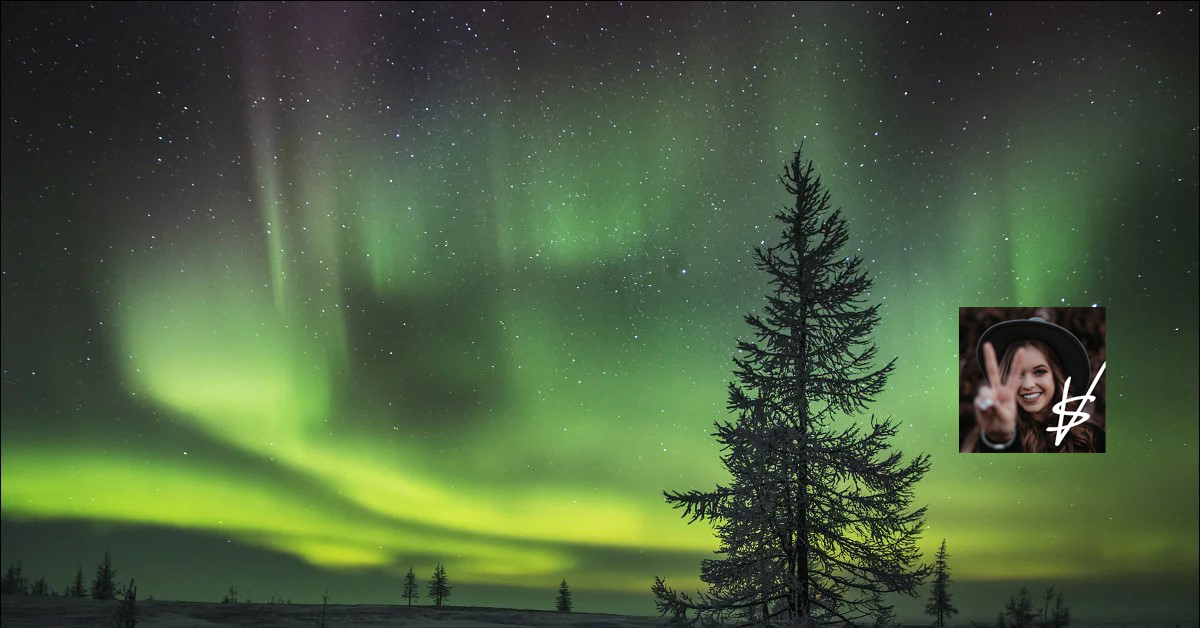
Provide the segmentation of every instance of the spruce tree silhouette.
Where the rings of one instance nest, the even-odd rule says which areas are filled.
[[[946,541],[943,539],[933,567],[933,582],[930,599],[926,606],[926,614],[934,617],[934,627],[939,628],[945,626],[945,621],[958,612],[951,602],[951,596],[948,587],[950,581],[947,563]]]
[[[1070,611],[1064,602],[1062,590],[1056,592],[1054,587],[1048,587],[1043,595],[1044,604],[1040,614],[1040,628],[1067,628],[1070,624]],[[1050,606],[1053,600],[1054,605]]]
[[[67,594],[73,597],[82,598],[87,597],[87,591],[83,583],[83,577],[82,568],[80,565],[77,569],[77,573]]]
[[[432,578],[429,582],[429,597],[433,599],[435,607],[441,607],[446,599],[448,599],[451,593],[451,586],[449,585],[445,570],[440,562],[436,568]]]
[[[111,600],[116,598],[117,591],[115,581],[116,572],[112,567],[110,553],[106,550],[103,561],[98,567],[91,589],[91,597],[94,599]]]
[[[115,595],[120,598],[120,603],[115,611],[110,624],[112,628],[135,628],[140,619],[140,616],[137,605],[137,590],[134,579],[131,579],[128,585]]]
[[[1018,597],[1009,599],[1005,606],[1005,614],[1008,620],[1007,624],[1008,628],[1030,628],[1033,624],[1035,616],[1032,602],[1029,597],[1027,589],[1023,587],[1020,591]]]
[[[874,618],[889,613],[882,594],[898,592],[913,596],[930,568],[916,564],[920,556],[915,542],[923,522],[924,508],[909,510],[914,485],[928,469],[927,455],[906,462],[887,445],[897,426],[889,420],[861,417],[867,406],[883,390],[895,360],[877,369],[873,366],[877,351],[869,336],[878,321],[878,305],[864,306],[872,284],[859,257],[843,251],[850,236],[840,210],[831,210],[828,192],[798,150],[780,179],[794,203],[775,216],[783,228],[781,241],[768,249],[755,248],[755,265],[767,274],[770,287],[764,314],[746,315],[754,341],[739,341],[728,405],[737,421],[716,423],[716,434],[731,481],[710,491],[666,492],[666,500],[692,521],[710,521],[720,539],[718,558],[702,561],[700,577],[710,588],[693,596],[672,590],[658,577],[652,587],[659,611],[678,623],[737,618],[751,625],[808,626]]]
[[[18,560],[15,565],[10,564],[0,584],[0,592],[7,594],[23,594],[27,593],[28,585],[27,579],[22,575],[22,562]]]
[[[572,612],[571,593],[565,579],[562,579],[556,600],[556,611],[566,613]]]
[[[418,586],[413,568],[411,566],[405,577],[405,581],[403,591],[403,597],[407,600],[408,606],[412,606],[413,602],[419,595]]]

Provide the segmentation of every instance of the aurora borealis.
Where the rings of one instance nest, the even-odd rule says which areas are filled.
[[[945,537],[962,620],[990,621],[1020,586],[1063,588],[1077,620],[1197,621],[1198,509],[1198,24],[1196,3],[1112,5],[390,4],[47,5],[3,4],[3,207],[2,558],[59,588],[111,548],[116,569],[159,599],[217,599],[232,584],[256,597],[316,601],[327,586],[334,602],[399,602],[402,574],[445,564],[457,604],[550,608],[560,579],[570,582],[577,610],[650,614],[653,576],[685,589],[699,586],[699,561],[717,546],[709,529],[683,523],[660,494],[723,481],[711,423],[723,418],[733,350],[768,288],[749,254],[779,236],[771,215],[788,200],[776,177],[800,141],[849,223],[853,252],[865,257],[883,317],[875,338],[881,356],[898,357],[895,374],[871,410],[902,421],[897,448],[932,455],[915,503],[929,505],[923,548],[930,558]],[[1089,306],[1107,307],[1107,454],[1094,456],[968,456],[958,452],[958,307]],[[899,618],[916,621],[924,602],[899,600]]]

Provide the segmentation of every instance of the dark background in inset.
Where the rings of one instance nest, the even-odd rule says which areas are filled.
[[[991,307],[959,308],[960,355],[959,364],[959,431],[961,444],[975,426],[973,403],[976,392],[983,381],[983,375],[978,366],[977,353],[979,339],[988,328],[1003,321],[1038,317],[1071,331],[1080,341],[1088,353],[1091,370],[1088,386],[1094,381],[1100,368],[1106,361],[1106,332],[1105,307],[1036,307],[1014,308]],[[1101,378],[1092,393],[1096,398],[1094,402],[1089,402],[1085,409],[1091,416],[1089,420],[1106,429],[1106,411],[1105,378]]]

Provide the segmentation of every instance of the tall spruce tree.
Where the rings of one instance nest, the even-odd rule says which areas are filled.
[[[413,568],[411,566],[405,577],[403,592],[403,597],[407,600],[408,606],[412,606],[413,602],[419,595],[418,586]]]
[[[571,593],[565,579],[562,579],[556,600],[556,611],[559,612],[568,613],[572,611]]]
[[[934,626],[939,628],[945,626],[945,621],[958,612],[951,602],[951,595],[948,589],[950,581],[947,562],[946,541],[943,539],[933,567],[933,580],[931,596],[926,606],[926,614],[934,617]]]
[[[448,583],[448,581],[444,567],[439,563],[436,568],[432,578],[429,582],[429,595],[434,601],[435,607],[441,607],[444,601],[450,597],[451,591],[451,587]]]
[[[115,581],[116,572],[112,569],[110,553],[106,551],[103,561],[98,567],[91,589],[91,596],[93,599],[110,600],[115,599],[117,591]]]
[[[839,210],[830,210],[829,196],[798,150],[780,180],[795,202],[776,215],[783,228],[781,243],[755,251],[755,265],[768,274],[772,293],[766,296],[765,315],[746,315],[755,341],[739,341],[728,405],[736,421],[715,423],[730,481],[710,491],[665,492],[666,500],[692,521],[710,521],[720,539],[718,557],[702,561],[700,576],[710,589],[694,596],[672,590],[658,577],[652,589],[660,612],[681,623],[736,618],[746,625],[810,626],[842,621],[855,625],[888,613],[882,594],[897,592],[914,595],[930,568],[920,564],[916,541],[926,509],[909,510],[914,486],[928,469],[927,455],[906,462],[887,445],[897,428],[890,420],[862,419],[861,414],[884,387],[895,360],[876,370],[870,333],[878,321],[878,305],[864,306],[871,284],[860,257],[843,253],[849,232]]]

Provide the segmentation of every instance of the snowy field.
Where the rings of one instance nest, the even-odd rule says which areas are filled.
[[[659,618],[580,613],[562,614],[546,611],[461,607],[434,608],[418,606],[331,605],[326,609],[325,626],[329,628],[371,628],[394,627],[474,628],[489,627],[635,628],[665,625]],[[321,605],[230,604],[160,601],[138,601],[141,618],[137,628],[319,628]],[[4,595],[0,601],[0,628],[99,628],[109,626],[118,602],[86,599]]]
[[[550,611],[466,607],[449,607],[439,610],[427,606],[331,605],[326,609],[325,624],[326,628],[418,628],[480,628],[484,627],[533,628],[553,627],[570,628],[624,628],[665,627],[668,623],[661,618],[581,613],[560,614]],[[141,616],[137,628],[320,628],[321,605],[293,604],[225,604],[196,602],[140,601],[138,606]],[[118,602],[74,598],[0,595],[0,628],[109,628]],[[1200,628],[1195,621],[1166,623],[1152,622],[1072,623],[1071,628]],[[970,622],[961,622],[949,628],[970,628]]]

